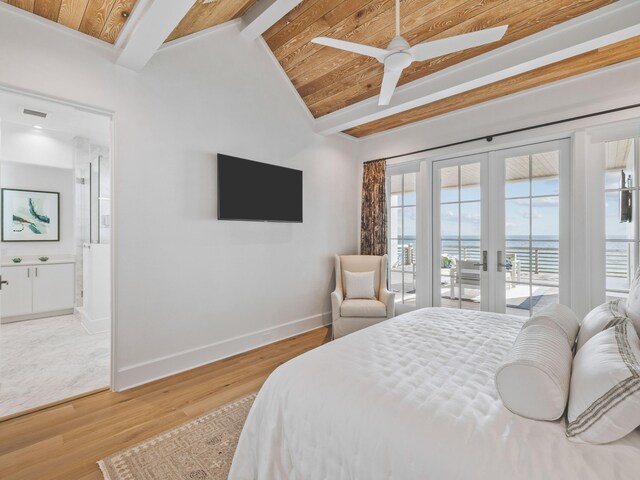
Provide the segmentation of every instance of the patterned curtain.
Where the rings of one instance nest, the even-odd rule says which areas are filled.
[[[387,253],[387,218],[385,184],[386,160],[380,160],[378,161],[365,163],[364,167],[362,191],[361,228],[361,244],[360,253],[363,255],[383,255]]]

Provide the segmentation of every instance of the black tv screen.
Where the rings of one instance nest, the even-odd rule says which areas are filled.
[[[303,171],[234,157],[218,153],[218,219],[223,220],[269,221],[278,222],[303,222]]]

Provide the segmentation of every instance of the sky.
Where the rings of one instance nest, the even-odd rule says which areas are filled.
[[[559,212],[558,179],[554,179],[534,179],[531,184],[527,181],[511,181],[505,187],[505,230],[507,237],[514,236],[529,236],[530,218],[531,220],[532,236],[559,237]],[[458,203],[441,204],[441,236],[457,236],[458,224],[460,219],[460,234],[464,237],[479,237],[481,217],[480,208],[480,200],[460,204],[460,215],[458,215]],[[479,187],[474,188],[462,188],[460,196],[462,200],[479,200]],[[442,190],[441,201],[457,201],[457,188]],[[529,200],[530,187],[533,198]]]
[[[533,236],[559,237],[559,200],[558,193],[559,185],[557,177],[547,179],[535,179],[531,181],[512,181],[505,185],[505,227],[507,236],[528,236],[530,221]],[[457,237],[459,223],[461,237],[479,237],[481,220],[480,188],[476,186],[461,187],[459,194],[462,203],[458,204],[458,187],[441,190],[441,202],[456,202],[441,204],[441,237]],[[404,232],[405,236],[416,236],[416,199],[415,191],[404,194]],[[391,209],[390,237],[401,237],[400,209]],[[394,195],[391,202],[392,206],[399,205],[400,195]],[[530,188],[533,199],[529,199]],[[460,216],[458,210],[460,204]]]

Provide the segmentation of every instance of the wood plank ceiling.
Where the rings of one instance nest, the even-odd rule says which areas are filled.
[[[263,34],[264,39],[313,115],[317,118],[378,95],[384,67],[374,59],[313,44],[310,40],[317,36],[326,36],[384,48],[394,36],[394,0],[304,0]],[[443,38],[491,27],[508,24],[510,28],[500,42],[413,64],[403,72],[399,86],[421,78],[476,56],[607,5],[616,0],[401,0],[401,32],[410,44]],[[347,130],[353,136],[362,137],[439,115],[640,56],[640,38],[638,37],[508,79]],[[20,8],[110,43],[115,42],[137,0],[0,0]],[[175,40],[240,17],[255,4],[256,0],[197,0],[166,41]]]
[[[317,118],[377,95],[381,85],[383,66],[374,59],[314,44],[309,40],[320,35],[384,48],[394,36],[394,0],[305,0],[264,34],[264,38],[313,115]],[[615,0],[401,0],[401,32],[411,45],[424,41],[439,39],[495,26],[509,24],[509,30],[500,42],[463,51],[423,62],[416,62],[404,71],[399,84],[405,84],[453,65],[612,3]],[[346,132],[356,136],[363,136],[422,119],[422,115],[430,115],[433,106],[425,106],[419,113],[416,108],[411,114],[400,114]],[[515,84],[510,89],[496,84],[484,92],[487,99],[495,98],[499,91],[504,92],[500,96],[540,84],[545,78],[531,79],[526,87],[513,80],[504,82]],[[561,67],[555,76],[568,76],[590,70],[589,66],[570,58],[565,73]],[[460,108],[461,97],[438,101],[441,110]],[[485,101],[477,92],[472,103]],[[600,54],[598,64],[606,63],[606,55]],[[541,69],[541,73],[548,74],[548,70]]]
[[[391,129],[451,112],[553,82],[636,58],[640,58],[640,37],[634,37],[628,40],[595,50],[488,85],[372,122],[348,130],[344,132],[358,138],[386,131]]]
[[[86,34],[112,44],[116,41],[121,30],[128,18],[137,0],[0,0],[4,2]]]
[[[197,0],[187,14],[166,40],[171,41],[218,25],[240,17],[252,6],[256,3],[256,0],[216,0],[205,3],[205,0]]]
[[[4,2],[71,28],[113,44],[129,16],[137,0],[0,0]],[[212,1],[196,0],[193,6],[167,39],[166,42],[190,35],[240,17],[252,6],[256,3],[256,0],[216,0]]]

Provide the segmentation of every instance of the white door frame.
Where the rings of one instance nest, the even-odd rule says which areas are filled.
[[[606,160],[606,143],[631,138],[635,138],[635,168],[633,182],[633,222],[635,226],[634,239],[630,242],[634,244],[634,257],[638,263],[640,244],[640,222],[637,222],[640,197],[638,193],[638,165],[640,165],[640,123],[637,118],[633,120],[589,129],[586,135],[589,155],[587,159],[590,192],[588,205],[591,216],[588,228],[590,239],[589,247],[593,261],[590,266],[589,285],[591,302],[588,308],[592,308],[605,302],[607,297],[606,258],[607,241],[606,236],[605,186]]]
[[[560,138],[490,151],[432,161],[431,196],[431,255],[432,273],[431,284],[432,306],[440,306],[441,274],[438,261],[440,257],[440,199],[436,198],[440,191],[440,170],[446,167],[479,162],[481,166],[481,233],[480,252],[487,251],[487,271],[481,270],[481,310],[504,313],[506,309],[505,286],[505,272],[498,272],[498,250],[505,251],[505,206],[504,187],[505,177],[504,160],[508,157],[558,149],[560,158],[559,165],[560,176],[559,185],[560,208],[559,231],[560,242],[559,263],[560,274],[559,291],[559,302],[571,307],[571,258],[572,184],[571,173],[572,167],[571,138]]]
[[[114,194],[117,181],[117,158],[115,138],[115,129],[117,115],[114,110],[99,107],[27,90],[0,83],[0,90],[50,102],[54,102],[106,117],[110,119],[110,167],[111,171],[110,186],[111,208],[111,228],[110,251],[111,284],[110,299],[111,308],[110,357],[110,378],[108,387],[113,391],[117,391],[116,382],[116,374],[117,370],[116,359],[117,347],[116,343],[117,333],[117,296],[116,289],[118,269],[117,264],[117,242],[118,208],[118,197]]]
[[[420,307],[423,301],[420,289],[420,273],[425,267],[421,267],[423,259],[420,252],[423,247],[421,231],[422,226],[421,213],[421,192],[424,191],[420,168],[420,164],[416,163],[409,163],[400,165],[387,167],[385,175],[385,185],[387,208],[388,214],[391,209],[390,201],[391,185],[391,177],[393,176],[416,173],[416,233],[416,264],[418,267],[416,273],[416,298],[415,305],[406,304],[398,301],[396,296],[395,311],[397,315],[412,311]],[[388,267],[388,274],[389,284],[391,281],[391,262],[389,257]],[[391,233],[388,225],[387,240],[390,248]]]
[[[492,212],[490,229],[491,235],[490,243],[492,247],[489,256],[490,261],[491,285],[495,285],[495,293],[493,299],[492,312],[505,313],[506,309],[505,286],[505,271],[499,272],[497,251],[505,252],[506,246],[505,235],[505,159],[510,157],[540,153],[553,149],[559,151],[559,269],[560,273],[559,290],[559,302],[571,307],[571,225],[572,199],[571,190],[572,186],[571,177],[571,141],[568,137],[552,141],[538,142],[516,147],[497,150],[490,152],[490,172],[491,184],[489,188],[489,193]]]
[[[489,180],[489,153],[479,153],[432,162],[432,178],[431,199],[432,209],[431,213],[432,273],[432,298],[433,306],[440,306],[441,272],[438,260],[441,256],[440,213],[440,199],[436,197],[440,194],[441,169],[453,166],[457,166],[480,163],[481,219],[480,251],[482,256],[485,250],[488,254],[489,240],[487,235],[489,231],[489,202],[486,193]],[[492,307],[488,289],[490,284],[488,263],[487,270],[480,268],[480,280],[481,302],[480,309],[487,312]]]

